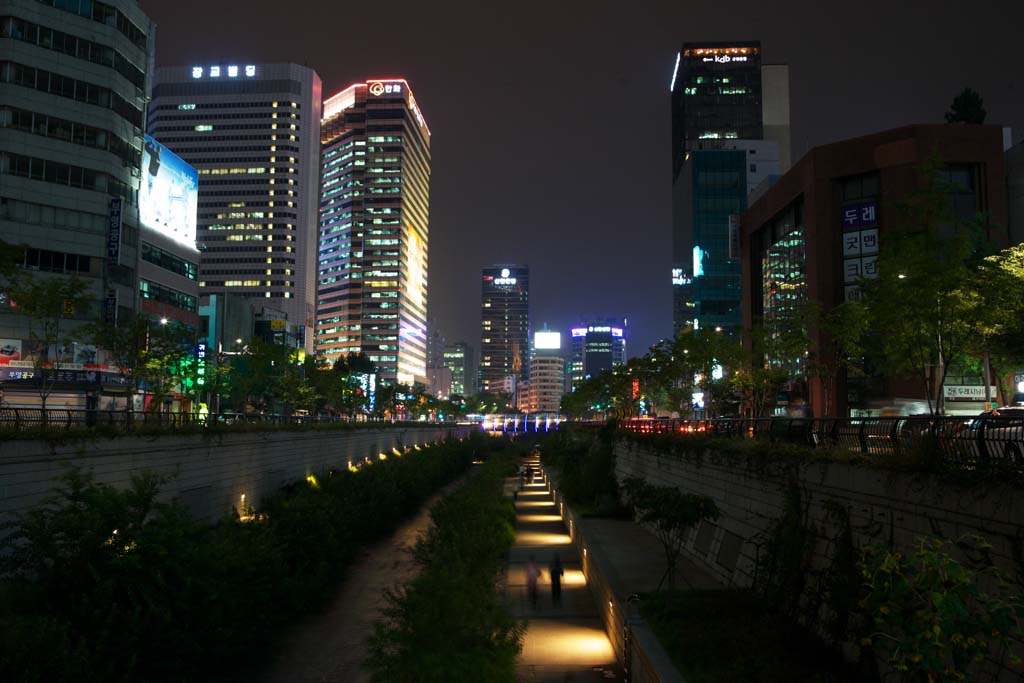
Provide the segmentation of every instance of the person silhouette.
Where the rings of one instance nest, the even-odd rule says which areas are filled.
[[[526,575],[529,598],[533,607],[537,607],[538,595],[538,582],[541,572],[536,563],[534,556],[531,553],[526,569]]]
[[[558,607],[561,605],[561,584],[564,573],[559,554],[556,552],[549,567],[549,571],[551,583],[552,599],[553,606]]]

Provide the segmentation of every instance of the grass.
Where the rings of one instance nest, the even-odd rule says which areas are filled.
[[[783,617],[766,613],[753,593],[741,590],[713,590],[646,594],[641,603],[641,612],[681,672],[689,683],[847,683],[878,680],[868,675],[859,674],[855,666],[845,663],[840,655],[803,630],[786,621]]]

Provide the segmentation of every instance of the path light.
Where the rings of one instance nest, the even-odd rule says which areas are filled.
[[[905,274],[901,273],[897,275],[897,278],[903,280],[901,279],[906,279],[907,277]]]

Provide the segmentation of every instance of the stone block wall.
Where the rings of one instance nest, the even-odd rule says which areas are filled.
[[[346,469],[350,463],[377,459],[380,453],[391,454],[393,449],[427,445],[452,437],[463,438],[476,429],[471,426],[427,426],[420,427],[333,429],[146,436],[128,436],[82,440],[56,445],[43,441],[0,441],[0,521],[34,506],[50,494],[66,463],[74,464],[93,471],[96,481],[124,488],[129,485],[133,474],[148,470],[168,478],[160,493],[164,499],[178,498],[187,505],[196,517],[214,522],[242,506],[243,502],[259,507],[260,500],[285,485],[333,469]]]
[[[715,523],[705,522],[692,531],[684,551],[728,585],[750,586],[772,522],[782,517],[789,488],[798,487],[809,524],[817,529],[819,537],[812,563],[823,568],[831,561],[832,540],[839,531],[832,511],[838,506],[847,513],[855,544],[885,543],[909,551],[921,536],[940,537],[954,540],[966,534],[978,534],[992,543],[991,559],[1009,575],[1024,583],[1024,491],[1019,487],[993,480],[968,485],[930,474],[891,470],[860,464],[836,462],[757,462],[753,456],[721,456],[709,452],[700,457],[668,455],[625,440],[616,445],[616,474],[620,481],[635,475],[657,485],[672,485],[685,492],[713,498],[722,515]]]

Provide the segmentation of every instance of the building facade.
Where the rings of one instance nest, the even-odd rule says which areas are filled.
[[[560,411],[561,398],[565,391],[566,379],[566,363],[562,356],[561,333],[550,331],[546,329],[533,335],[533,345],[530,363],[530,378],[525,412],[534,413],[556,413]]]
[[[878,277],[877,260],[886,247],[886,235],[900,227],[899,207],[908,194],[921,189],[920,167],[935,153],[943,163],[942,180],[953,188],[951,199],[957,215],[968,219],[982,212],[988,216],[989,242],[1003,247],[1007,242],[1007,200],[1001,130],[996,126],[964,125],[914,125],[821,146],[808,153],[742,216],[743,321],[746,328],[760,322],[771,335],[789,325],[790,315],[808,301],[818,302],[826,310],[860,296],[861,279]],[[870,375],[856,382],[838,378],[828,402],[839,415],[870,411],[882,405],[909,404],[926,400],[918,382]],[[815,377],[807,381],[806,397],[816,415],[824,415],[825,387]],[[827,348],[822,333],[812,333],[810,342],[813,349]],[[976,413],[982,405],[964,405],[963,410]]]
[[[476,384],[477,376],[473,348],[465,342],[457,342],[446,347],[443,354],[444,367],[448,368],[451,373],[451,394],[466,397],[476,393]]]
[[[234,294],[256,299],[286,313],[290,323],[303,327],[303,347],[312,352],[314,305],[320,138],[321,82],[314,70],[294,64],[250,64],[229,62],[157,68],[148,122],[149,133],[198,170],[200,196],[196,237],[200,248],[199,283],[203,295]]]
[[[350,353],[364,353],[381,369],[381,379],[409,384],[426,381],[426,369],[430,162],[430,132],[407,80],[372,80],[352,85],[325,101],[322,128],[322,179],[317,284],[317,354],[329,359]]]
[[[139,198],[146,105],[153,54],[154,25],[134,0],[112,0],[68,3],[51,0],[12,0],[4,2],[0,28],[0,240],[26,248],[21,267],[41,278],[76,276],[84,285],[91,303],[68,313],[72,326],[102,318],[112,322],[129,317],[139,307]],[[0,379],[7,391],[5,402],[18,404],[19,385],[30,386],[21,397],[27,401],[34,391],[30,360],[40,353],[53,362],[55,355],[31,348],[28,318],[17,313],[7,292],[0,291]],[[105,372],[102,352],[79,339],[70,354],[67,349],[56,352],[65,368],[51,398],[52,404],[82,407],[87,392],[103,391],[118,372]]]
[[[198,197],[198,175],[194,169],[148,134],[144,144],[142,177],[139,196],[140,248],[139,273],[140,311],[153,319],[173,321],[194,331],[200,329],[198,273],[200,254],[196,246],[196,232]]]
[[[512,378],[511,386],[515,387],[528,380],[530,339],[529,330],[529,269],[527,265],[498,265],[483,269],[482,276],[480,378],[480,390],[487,393],[495,393],[510,385],[507,378]]]
[[[1012,245],[1024,243],[1024,140],[1006,151],[1007,173],[1007,183],[1009,210],[1008,220],[1010,229],[1010,241]]]
[[[738,218],[747,205],[748,196],[769,177],[775,177],[790,164],[788,66],[762,64],[761,45],[756,40],[727,43],[685,43],[678,54],[671,84],[673,214],[673,326],[676,333],[688,326],[713,326],[736,330],[741,322],[738,241]]]
[[[682,237],[690,245],[689,262],[682,276],[673,278],[674,292],[683,297],[688,290],[689,296],[683,304],[682,317],[674,320],[676,330],[702,326],[736,331],[741,326],[739,236],[739,217],[747,207],[749,195],[766,180],[779,174],[778,146],[774,142],[755,140],[697,140],[690,151],[679,182],[685,186],[685,197],[680,201],[684,209],[681,217]],[[675,284],[680,278],[689,280],[688,286],[680,287]]]
[[[556,413],[560,411],[561,400],[565,389],[565,360],[558,356],[535,356],[531,361],[529,392],[530,398],[527,412],[534,413]]]
[[[577,325],[570,330],[571,343],[568,373],[573,389],[584,379],[596,376],[602,372],[610,370],[626,362],[627,321],[623,319],[605,319]]]

